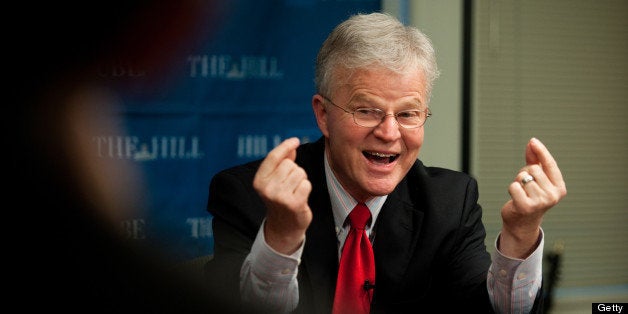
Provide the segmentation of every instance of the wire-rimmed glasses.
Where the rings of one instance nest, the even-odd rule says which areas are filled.
[[[417,109],[406,110],[391,114],[386,114],[383,110],[376,108],[370,108],[364,107],[358,108],[353,111],[348,110],[334,103],[333,101],[326,97],[321,95],[325,101],[353,116],[353,119],[356,124],[363,127],[372,128],[378,126],[383,121],[386,116],[393,116],[401,127],[408,129],[412,129],[420,127],[424,125],[428,118],[432,115],[430,110],[427,108],[423,110]]]

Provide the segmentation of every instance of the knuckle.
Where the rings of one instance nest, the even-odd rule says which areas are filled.
[[[307,202],[310,191],[311,193],[312,187],[311,182],[308,180],[303,180],[300,184],[298,188],[298,191],[300,195],[304,198],[305,202]]]
[[[302,179],[306,179],[307,178],[307,174],[303,168],[299,167],[296,167],[298,168],[293,171],[295,171],[295,175]]]
[[[273,150],[269,152],[265,158],[265,160],[271,163],[275,163],[278,162],[279,158],[279,153],[275,150]]]
[[[559,193],[555,194],[553,194],[551,200],[551,205],[553,206],[557,204],[558,204],[562,197],[563,196]]]
[[[296,163],[289,159],[285,159],[285,158],[279,162],[279,167],[284,167],[288,169],[290,169],[294,167],[298,167]]]
[[[534,164],[529,166],[528,167],[528,172],[532,174],[537,174],[542,172],[543,171],[540,165],[536,164]]]

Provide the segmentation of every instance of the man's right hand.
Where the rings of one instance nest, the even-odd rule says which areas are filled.
[[[305,232],[312,219],[312,213],[308,204],[308,199],[312,186],[305,171],[295,163],[296,155],[296,150],[300,143],[298,138],[289,138],[273,149],[262,162],[254,178],[253,186],[264,202],[267,208],[264,234],[267,244],[280,253],[289,255],[298,249],[305,237]]]

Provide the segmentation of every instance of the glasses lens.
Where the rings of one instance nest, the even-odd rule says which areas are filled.
[[[376,127],[381,123],[386,115],[383,111],[375,108],[359,108],[353,112],[354,122],[359,125],[365,127]],[[425,123],[427,116],[426,112],[418,110],[409,110],[407,111],[403,111],[396,114],[394,116],[400,126],[408,129],[421,127]]]
[[[358,108],[353,114],[355,123],[359,125],[365,127],[373,127],[378,125],[382,120],[385,115],[382,111],[377,109],[371,108]]]
[[[409,111],[404,111],[397,114],[396,115],[397,120],[402,127],[409,128],[415,128],[420,126],[423,120],[423,112],[416,110],[413,110]]]

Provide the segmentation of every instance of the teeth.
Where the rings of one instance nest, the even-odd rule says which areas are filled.
[[[387,154],[375,152],[369,152],[369,154],[382,158],[387,158],[395,156],[395,154]]]

